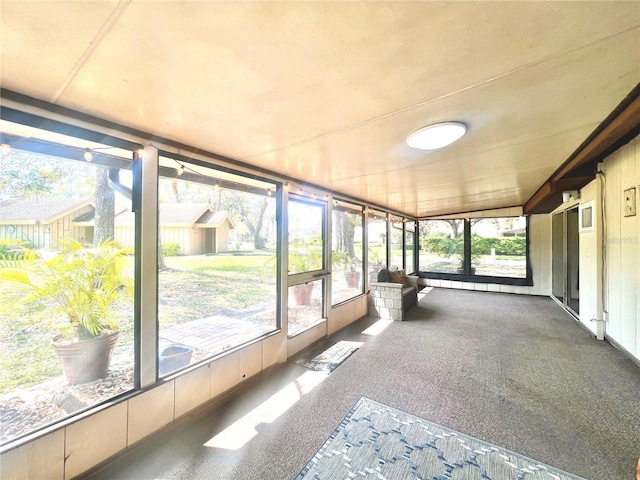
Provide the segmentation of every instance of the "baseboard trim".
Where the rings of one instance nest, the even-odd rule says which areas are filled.
[[[635,357],[633,354],[626,349],[620,344],[605,333],[605,340],[608,342],[617,349],[619,350],[632,361],[640,368],[640,358]]]

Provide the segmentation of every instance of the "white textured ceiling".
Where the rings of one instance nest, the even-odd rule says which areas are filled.
[[[425,216],[522,205],[640,81],[640,2],[360,2],[68,1],[49,2],[1,0],[0,4],[1,78],[2,87],[254,165],[415,216]],[[445,119],[466,122],[469,133],[458,142],[440,151],[422,152],[405,145],[406,135],[419,128]]]

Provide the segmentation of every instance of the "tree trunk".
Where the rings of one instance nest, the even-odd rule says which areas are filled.
[[[462,222],[460,222],[457,220],[438,220],[445,223],[449,225],[452,231],[452,238],[457,239],[455,238],[460,238],[463,232],[459,231],[459,227],[462,226]]]
[[[108,172],[107,168],[98,168],[96,175],[95,208],[94,233],[94,238],[93,243],[99,245],[107,240],[114,239],[115,198],[114,192],[109,185]]]
[[[180,203],[181,201],[178,189],[178,184],[177,180],[173,179],[171,183],[172,190],[174,197],[174,199],[176,203]]]
[[[263,223],[264,214],[268,205],[266,197],[261,201],[260,206],[259,215],[254,234],[254,249],[262,249],[265,247],[265,243],[264,239],[260,235]]]
[[[355,228],[349,219],[348,215],[342,212],[335,212],[334,217],[334,225],[337,243],[337,250],[345,253],[350,260],[354,260],[356,257],[354,247],[354,242]]]
[[[158,269],[159,271],[165,269],[166,267],[162,246],[162,243],[160,233],[160,225],[158,225],[158,250],[157,255]]]
[[[264,215],[267,209],[268,203],[266,198],[261,199],[259,205],[259,211],[256,219],[251,214],[251,208],[244,204],[238,192],[233,191],[233,196],[236,201],[235,207],[238,209],[238,212],[241,217],[254,241],[254,248],[259,249],[264,248],[265,242],[261,235],[261,231],[263,223]]]

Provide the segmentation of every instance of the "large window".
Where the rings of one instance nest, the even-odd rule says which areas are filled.
[[[419,222],[420,243],[419,270],[425,272],[448,273],[458,274],[464,272],[464,221],[460,219],[448,219],[446,220],[427,220]]]
[[[390,220],[390,231],[391,235],[390,242],[390,251],[389,268],[403,269],[404,255],[404,247],[403,243],[404,235],[404,223],[402,218],[397,216],[391,215]]]
[[[276,240],[275,185],[191,163],[160,157],[158,236],[160,244],[158,290],[159,348],[159,374],[164,375],[257,338],[277,328],[276,309]],[[123,231],[132,229],[132,221],[124,214],[116,218],[116,223]]]
[[[3,147],[0,172],[0,364],[0,442],[5,443],[73,414],[80,412],[134,388],[134,230],[130,236],[131,242],[122,238],[114,218],[119,214],[131,211],[132,151],[31,128],[23,137],[24,127],[4,121],[2,125]]]
[[[413,273],[415,269],[414,262],[414,253],[415,231],[415,222],[405,222],[405,268],[407,274]]]
[[[381,269],[387,267],[387,213],[370,210],[368,216],[368,263],[369,275],[375,275],[372,281],[377,281],[377,273]]]
[[[526,278],[526,219],[522,217],[502,217],[498,218],[471,219],[471,248],[472,272],[477,275],[522,278]]]
[[[325,317],[324,304],[326,273],[324,254],[324,228],[326,204],[322,202],[307,201],[291,195],[288,204],[288,234],[289,238],[288,247],[289,288],[288,305],[288,335],[293,336],[322,321]]]
[[[333,207],[332,264],[332,304],[335,305],[363,293],[363,207],[336,200]]]
[[[527,261],[527,222],[525,217],[501,217],[487,218],[423,220],[419,222],[420,243],[419,268],[422,275],[431,278],[446,278],[455,279],[463,276],[472,278],[477,282],[507,283],[518,285],[531,285],[531,277]]]

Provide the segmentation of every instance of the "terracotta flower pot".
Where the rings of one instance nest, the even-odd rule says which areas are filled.
[[[76,341],[68,341],[59,336],[55,337],[52,342],[52,346],[61,360],[64,376],[70,384],[78,384],[90,382],[107,376],[113,349],[118,340],[120,335],[120,331],[112,331],[88,340]]]
[[[350,271],[345,274],[346,278],[347,287],[350,288],[357,288],[359,287],[360,279],[360,272],[358,271]]]
[[[310,305],[312,293],[314,285],[311,283],[306,284],[302,284],[294,286],[293,290],[295,301],[297,305]]]

